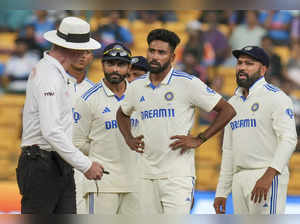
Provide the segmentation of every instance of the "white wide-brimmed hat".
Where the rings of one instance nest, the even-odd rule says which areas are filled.
[[[58,30],[54,30],[44,33],[44,38],[50,42],[56,45],[66,48],[70,49],[83,50],[93,50],[101,48],[101,44],[95,40],[90,37],[90,25],[85,21],[79,18],[75,17],[67,17],[62,20],[59,26]]]

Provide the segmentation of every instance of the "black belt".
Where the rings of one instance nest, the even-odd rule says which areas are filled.
[[[41,148],[37,145],[31,145],[33,146],[29,146],[21,147],[22,151],[27,158],[31,159],[35,159],[42,158],[48,160],[52,160],[55,162],[59,169],[61,175],[67,174],[73,171],[72,167],[67,163],[59,156],[57,152],[53,151],[47,151],[40,149]]]
[[[51,151],[47,151],[40,149],[41,148],[37,145],[31,145],[33,146],[29,146],[21,147],[22,150],[28,158],[35,159],[39,157],[46,159],[52,159],[53,157],[53,152]]]

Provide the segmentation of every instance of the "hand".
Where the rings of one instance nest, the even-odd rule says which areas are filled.
[[[172,143],[172,144],[168,145],[170,146],[172,150],[177,150],[175,149],[181,148],[181,152],[179,153],[183,154],[186,151],[193,148],[196,148],[202,144],[202,140],[196,137],[194,137],[190,135],[184,136],[186,135],[177,135],[173,136],[169,139],[178,139]]]
[[[131,150],[135,151],[139,153],[143,153],[144,151],[144,141],[142,140],[144,137],[145,136],[141,135],[137,137],[134,137],[126,139],[125,140],[127,144],[131,149]]]
[[[84,173],[85,177],[90,180],[100,180],[102,178],[103,172],[104,169],[102,165],[96,162],[92,162],[92,165],[89,170]]]
[[[267,198],[267,195],[272,183],[274,176],[278,174],[278,171],[274,169],[269,167],[261,178],[257,180],[257,181],[251,193],[251,199],[254,203],[259,202],[260,204],[263,197],[266,202]]]
[[[214,201],[214,207],[216,214],[225,214],[226,212],[226,200],[228,200],[224,197],[216,197]]]

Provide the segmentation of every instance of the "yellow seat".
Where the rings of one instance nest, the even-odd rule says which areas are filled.
[[[293,170],[295,171],[291,171],[290,176],[290,180],[288,186],[288,194],[297,195],[299,195],[300,193],[300,170]]]
[[[290,57],[291,53],[288,47],[284,46],[275,46],[274,49],[274,53],[278,54],[280,57],[283,64],[286,65]]]
[[[222,77],[224,82],[223,85],[221,92],[222,93],[228,96],[232,96],[234,93],[236,86],[237,88],[236,79],[236,72],[235,68],[225,67],[221,66],[219,67],[218,67],[216,71],[216,75],[220,76]]]
[[[179,35],[184,32],[185,32],[186,27],[186,23],[181,21],[176,21],[178,22],[166,22],[163,26],[164,28],[174,32],[178,34]]]
[[[196,182],[196,186],[195,186],[197,190],[215,190],[218,182],[219,173],[218,169],[214,166],[209,166],[205,167],[197,167],[196,170],[196,176],[197,174]]]
[[[295,170],[295,169],[299,170],[300,173],[300,153],[298,152],[294,153],[293,153],[291,157],[289,165],[291,170]]]
[[[92,82],[97,83],[103,79],[104,75],[102,68],[102,66],[98,68],[90,68],[87,75],[88,77]]]
[[[298,99],[300,99],[300,89],[296,89],[292,91],[291,94],[293,96],[297,98]]]
[[[17,37],[18,33],[14,32],[0,32],[0,49],[5,50],[12,51],[15,47],[15,40]],[[11,56],[10,53],[5,53],[7,54],[0,54],[0,62],[5,63],[6,63]]]
[[[10,49],[14,49],[15,45],[15,39],[17,38],[18,34],[17,32],[1,32],[0,35],[0,48]]]
[[[190,21],[195,20],[198,18],[201,12],[198,10],[180,10],[176,11],[176,13],[178,20],[186,23]]]
[[[4,95],[0,95],[0,109],[3,106],[11,105],[15,105],[21,107],[24,105],[25,99],[25,95],[15,94],[2,94]]]
[[[152,30],[154,29],[161,28],[163,27],[161,22],[159,21],[154,22],[154,23],[149,24],[142,22],[144,21],[138,20],[136,20],[132,22],[129,27],[130,31],[132,32],[134,36],[138,35],[140,33],[148,33]]]
[[[14,162],[7,160],[1,159],[0,162],[0,167],[2,167],[2,169],[0,169],[0,179],[5,180],[7,180],[15,176],[15,170],[16,166],[15,162]]]

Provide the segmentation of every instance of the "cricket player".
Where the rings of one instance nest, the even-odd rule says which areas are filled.
[[[72,60],[70,65],[66,72],[68,74],[76,79],[76,82],[69,86],[73,95],[73,101],[72,105],[74,105],[77,99],[79,97],[92,87],[94,83],[86,77],[87,69],[88,65],[92,62],[93,58],[93,54],[92,50],[85,50],[82,55],[74,60]],[[75,169],[74,172],[75,185],[76,189],[75,188],[76,194],[76,204],[77,214],[86,214],[87,210],[85,205],[85,201],[82,194],[82,187],[84,176],[80,172]],[[74,109],[74,106],[72,109],[74,122],[77,118],[78,114]],[[88,150],[83,154],[88,155]]]
[[[142,154],[138,168],[141,172],[141,178],[140,201],[143,214],[189,214],[191,206],[195,175],[194,158],[194,150],[227,124],[235,114],[234,109],[217,93],[204,84],[200,79],[172,68],[172,63],[175,58],[174,50],[180,41],[179,37],[173,32],[163,29],[155,29],[150,32],[147,38],[148,45],[147,58],[150,68],[150,72],[133,81],[127,89],[125,98],[122,102],[117,114],[117,120],[124,139],[131,149]],[[196,136],[188,135],[193,123],[194,107],[199,107],[207,111],[214,110],[218,112],[216,119],[208,129]],[[139,128],[143,136],[134,137],[131,132],[130,117],[133,113],[139,114],[140,126]]]
[[[134,81],[136,79],[145,74],[149,71],[149,66],[147,60],[147,59],[142,56],[133,56],[131,60],[131,67],[128,73],[127,81],[130,82]]]
[[[269,66],[269,57],[262,48],[255,46],[247,46],[239,50],[235,50],[231,53],[237,58],[236,73],[236,79],[238,86],[235,93],[229,101],[238,113],[231,122],[226,126],[223,141],[223,147],[222,162],[219,180],[216,191],[216,197],[214,203],[214,207],[217,214],[226,213],[226,198],[232,191],[234,210],[234,214],[283,214],[285,210],[288,183],[289,179],[288,163],[297,143],[293,105],[291,99],[282,91],[278,88],[266,82],[264,78]]]
[[[97,182],[85,180],[83,186],[83,192],[90,215],[91,214],[103,214],[110,215],[119,214],[132,215],[138,212],[137,180],[136,163],[136,155],[126,144],[118,128],[116,118],[116,112],[120,104],[125,98],[124,92],[129,84],[126,80],[130,66],[131,56],[130,50],[120,43],[114,43],[107,46],[103,51],[102,64],[105,78],[81,96],[76,103],[75,110],[78,114],[73,131],[73,143],[84,152],[88,147],[89,153],[89,159],[103,163],[109,174],[104,176],[102,180]],[[135,126],[135,120],[132,120],[132,125]]]

